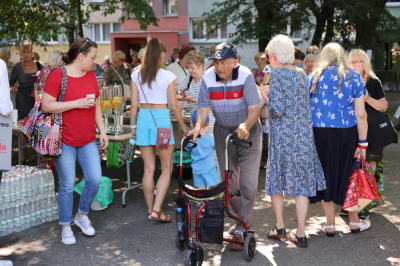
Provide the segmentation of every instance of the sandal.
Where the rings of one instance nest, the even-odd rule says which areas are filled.
[[[287,237],[286,231],[285,228],[277,229],[276,225],[272,230],[268,231],[267,236],[271,238],[275,238],[282,239]],[[272,234],[272,233],[276,228],[276,234]]]
[[[161,215],[164,213],[161,211],[157,211],[153,210],[152,213],[154,213],[158,216],[156,217],[154,217],[150,216],[149,220],[154,221],[152,220],[156,220],[164,222],[172,222],[172,218],[168,215],[164,214],[164,219],[161,218]]]
[[[297,237],[297,235],[290,235],[289,238],[290,241],[297,244],[299,246],[304,248],[308,246],[307,241],[307,240],[306,236],[302,237]]]
[[[368,220],[360,220],[360,222],[358,223],[350,222],[349,225],[352,225],[360,227],[359,229],[351,229],[351,233],[358,233],[365,230],[369,229],[371,225],[371,222]]]
[[[324,224],[321,229],[321,231],[323,231],[326,235],[328,237],[334,237],[334,236],[336,232],[332,233],[331,232],[327,232],[326,229],[335,229],[335,225],[331,225],[327,226],[328,225]]]

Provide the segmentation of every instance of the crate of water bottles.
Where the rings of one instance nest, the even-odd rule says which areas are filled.
[[[58,219],[58,206],[55,193],[55,188],[54,177],[51,170],[45,170],[38,168],[26,166],[13,166],[9,172],[3,172],[0,189],[0,236],[8,235],[13,232],[18,232],[40,224]]]

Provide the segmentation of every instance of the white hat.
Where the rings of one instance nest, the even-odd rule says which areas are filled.
[[[110,60],[110,56],[109,55],[105,55],[104,60]]]

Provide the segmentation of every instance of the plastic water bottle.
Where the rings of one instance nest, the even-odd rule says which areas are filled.
[[[16,198],[16,205],[21,204],[22,200],[21,195],[21,175],[17,175],[16,177],[15,175],[14,182],[14,186]]]
[[[127,158],[126,160],[130,163],[134,162],[133,161],[136,147],[136,137],[135,139],[132,135],[129,141],[128,149],[127,154]]]
[[[59,213],[58,211],[58,207],[57,198],[56,200],[55,194],[52,198],[52,220],[57,220],[58,218]]]
[[[40,205],[41,219],[42,217],[41,221],[42,223],[46,222],[47,215],[46,208],[47,210],[46,205],[46,198],[42,198],[40,201]]]
[[[21,230],[21,218],[20,205],[19,205],[11,209],[13,209],[13,215],[14,227],[14,231],[16,232],[20,232]]]
[[[23,174],[21,176],[20,187],[21,185],[21,203],[25,203],[27,199],[27,195],[26,180],[26,176],[27,175]]]
[[[9,181],[10,200],[10,205],[11,207],[15,207],[16,206],[16,202],[15,185],[15,178],[10,178]]]
[[[49,188],[49,195],[52,196],[54,195],[55,190],[55,186],[54,177],[52,171],[48,169],[47,172],[48,176]]]
[[[32,202],[30,202],[28,208],[30,219],[30,227],[32,227],[36,225],[36,213],[34,201]]]
[[[2,184],[3,198],[3,204],[5,209],[10,208],[10,191],[9,178],[5,178],[5,180],[2,180]]]
[[[37,199],[38,194],[37,177],[37,172],[36,174],[35,172],[31,174],[31,178],[32,194],[32,201],[38,200]]]
[[[43,171],[44,170],[39,170],[38,173],[38,188],[39,194],[38,199],[44,198],[43,197],[45,193],[45,177]]]
[[[35,218],[36,216],[36,225],[38,225],[42,223],[42,216],[40,204],[40,200],[37,200],[35,203],[35,207],[36,213]]]
[[[32,185],[31,174],[26,174],[26,184],[27,198],[26,202],[28,202],[32,201]]]
[[[10,207],[5,210],[6,213],[7,223],[6,235],[11,233],[14,232],[14,225],[13,218],[13,214],[12,207],[11,209]]]
[[[178,233],[179,238],[180,240],[184,240],[183,227],[182,229],[183,225],[182,212],[182,208],[178,208],[176,214],[176,222]]]
[[[4,211],[5,210],[0,208],[0,237],[5,235],[4,234],[5,226],[3,225],[6,225],[6,220],[4,212]],[[0,190],[1,192],[1,188]]]

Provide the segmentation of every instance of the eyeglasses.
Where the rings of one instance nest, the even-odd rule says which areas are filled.
[[[350,61],[350,64],[356,66],[363,62],[364,61]]]
[[[127,60],[123,58],[118,59],[124,62]]]
[[[90,43],[91,45],[92,41],[87,37],[86,36],[86,41],[85,42],[81,47],[78,52],[78,56],[79,54],[80,53],[82,48],[83,48],[86,43]]]
[[[318,52],[316,51],[309,51],[305,53],[308,55],[309,54],[318,54]]]

